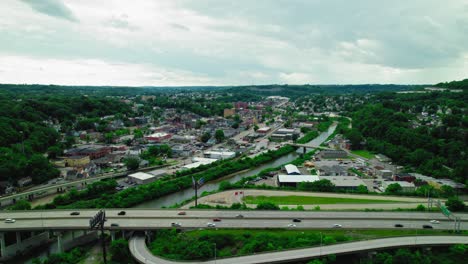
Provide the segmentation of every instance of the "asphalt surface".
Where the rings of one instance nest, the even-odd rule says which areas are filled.
[[[210,264],[214,263],[219,264],[225,264],[232,263],[241,264],[264,263],[279,263],[305,260],[315,257],[333,254],[341,254],[371,250],[384,249],[407,246],[422,245],[430,246],[439,245],[464,244],[468,244],[468,236],[415,236],[391,238],[378,239],[338,244],[334,245],[301,249],[258,254],[239,257],[227,258],[201,262],[197,261],[189,262],[185,261],[183,262],[171,261],[152,255],[145,243],[145,238],[142,236],[133,236],[129,242],[129,248],[134,258],[141,263],[154,264],[199,263]]]
[[[404,228],[421,229],[423,225],[432,225],[434,229],[453,229],[454,223],[440,213],[382,212],[320,212],[298,211],[235,211],[193,210],[185,211],[187,215],[177,215],[181,210],[141,210],[123,209],[121,210],[106,210],[107,221],[105,225],[105,229],[145,230],[171,228],[171,223],[181,223],[181,229],[206,228],[208,222],[213,222],[213,218],[220,218],[221,222],[215,222],[217,228],[268,228],[325,229],[332,228],[334,224],[340,224],[344,228],[374,228],[378,229],[393,228],[395,224],[402,224]],[[0,213],[0,219],[13,218],[17,222],[11,223],[0,222],[0,231],[55,230],[62,230],[85,229],[89,228],[89,219],[96,214],[98,210],[81,210],[79,215],[69,215],[74,211],[60,210],[49,210],[47,211],[13,211]],[[459,214],[462,220],[461,229],[465,231],[468,227],[468,214]],[[295,217],[301,220],[295,227],[287,227]],[[429,220],[439,220],[440,224],[430,224]],[[118,212],[124,210],[127,214],[119,217]],[[236,217],[242,213],[242,218]],[[110,226],[115,223],[119,226]]]

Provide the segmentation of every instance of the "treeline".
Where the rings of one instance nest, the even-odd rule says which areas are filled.
[[[203,98],[197,98],[193,99],[189,97],[184,97],[172,98],[169,96],[159,96],[154,99],[147,100],[151,105],[156,106],[163,108],[170,108],[183,109],[190,112],[197,114],[204,117],[208,117],[216,115],[219,116],[223,116],[224,109],[233,107],[232,103],[227,103],[222,100],[210,100]]]
[[[465,80],[460,81],[444,82],[436,84],[435,86],[443,88],[455,89],[459,89],[468,90],[468,79],[463,79]]]
[[[295,99],[312,94],[325,94],[329,95],[338,94],[357,94],[376,93],[385,91],[387,92],[391,92],[407,90],[411,90],[423,86],[411,85],[377,84],[349,85],[278,85],[274,84],[272,85],[248,86],[242,86],[229,88],[225,91],[234,94],[248,94],[260,96],[270,96],[277,95]]]

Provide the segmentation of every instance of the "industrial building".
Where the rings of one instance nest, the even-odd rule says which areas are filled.
[[[204,152],[204,158],[219,159],[225,159],[234,158],[236,154],[235,152],[225,151],[208,151]]]
[[[320,176],[319,178],[320,180],[324,180],[324,179],[328,180],[335,185],[335,189],[340,190],[355,190],[361,185],[366,186],[366,184],[359,177],[353,176]]]
[[[277,185],[280,186],[284,186],[297,187],[297,184],[303,182],[311,182],[318,181],[319,177],[316,175],[278,175],[277,180]]]

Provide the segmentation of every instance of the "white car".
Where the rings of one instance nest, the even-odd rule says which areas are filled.
[[[173,223],[171,223],[171,226],[174,227],[181,227],[181,223],[177,222]]]
[[[340,228],[343,226],[339,224],[335,224],[334,223],[333,228]]]
[[[296,227],[296,225],[294,224],[289,224],[286,226],[291,227]]]
[[[437,220],[431,220],[430,223],[437,224],[441,223]]]
[[[207,227],[216,227],[216,224],[214,223],[207,223],[207,225],[206,223]]]
[[[6,223],[14,223],[17,221],[14,219],[8,218],[3,221]]]

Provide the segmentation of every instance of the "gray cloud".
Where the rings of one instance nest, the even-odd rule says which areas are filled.
[[[60,0],[20,0],[27,4],[32,8],[37,11],[46,15],[59,18],[68,20],[73,22],[77,22],[78,20],[74,15],[72,11]]]

